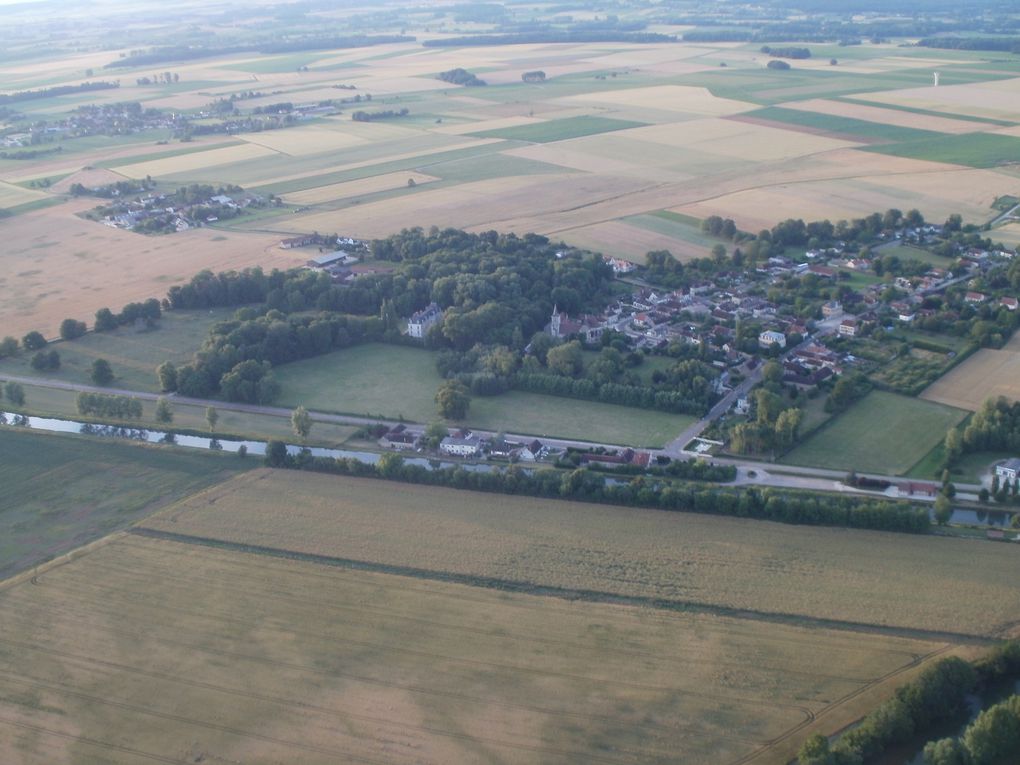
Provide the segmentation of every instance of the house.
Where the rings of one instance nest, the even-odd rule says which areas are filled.
[[[843,310],[842,304],[836,300],[832,300],[825,303],[822,307],[822,312],[824,317],[827,318],[840,314]]]
[[[807,268],[807,272],[822,278],[834,279],[837,275],[837,271],[834,269],[826,266],[812,265]]]
[[[838,328],[839,335],[849,337],[855,337],[860,329],[858,321],[854,318],[847,318],[842,320]]]
[[[759,346],[763,348],[769,348],[777,345],[781,348],[786,348],[786,336],[781,332],[771,330],[767,330],[760,333],[759,338]]]
[[[541,458],[545,451],[545,446],[538,440],[536,439],[520,448],[518,455],[519,459],[529,462],[534,462]]]
[[[971,291],[968,291],[964,297],[964,301],[968,303],[980,303],[984,302],[987,298],[983,293]]]
[[[408,334],[412,337],[419,338],[424,338],[430,328],[438,322],[443,317],[443,312],[435,302],[431,302],[425,309],[415,312],[410,318],[408,322]]]
[[[1012,458],[996,466],[995,473],[1000,479],[1015,481],[1020,473],[1020,458]]]
[[[400,423],[388,431],[378,440],[378,444],[383,448],[399,450],[414,449],[418,447],[420,440],[420,436],[408,430],[406,425]]]
[[[480,455],[482,442],[480,438],[472,434],[464,436],[448,436],[443,439],[440,444],[440,451],[444,454],[453,456],[470,457]]]
[[[1016,311],[1018,308],[1018,299],[1014,297],[1002,297],[999,302],[1000,306],[1005,308],[1010,311]]]
[[[636,265],[628,261],[607,256],[603,256],[604,262],[612,268],[614,275],[618,275],[630,273],[636,269]]]

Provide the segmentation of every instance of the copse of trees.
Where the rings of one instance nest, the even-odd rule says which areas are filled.
[[[353,121],[370,122],[403,117],[408,116],[409,110],[405,107],[398,110],[384,110],[369,112],[362,110],[357,110],[351,113],[351,118]]]
[[[142,403],[139,399],[127,396],[82,392],[77,395],[76,404],[78,413],[83,415],[119,419],[140,419],[143,413]]]
[[[141,320],[151,325],[161,317],[162,313],[161,302],[153,297],[143,302],[135,302],[126,304],[117,315],[108,308],[100,308],[95,315],[94,331],[99,332],[109,331],[125,325]]]
[[[59,369],[61,365],[61,361],[59,353],[53,349],[36,352],[30,362],[31,369],[38,371],[55,371]]]
[[[776,58],[803,59],[807,59],[811,57],[811,53],[810,49],[802,47],[787,47],[775,48],[768,45],[760,47],[760,52]]]
[[[453,84],[472,87],[481,86],[485,86],[487,83],[470,72],[462,68],[458,67],[438,74],[437,79]]]
[[[786,62],[778,59],[772,59],[766,64],[767,68],[775,70],[787,70],[791,69],[791,65]]]
[[[949,429],[944,440],[945,461],[943,466],[950,469],[964,454],[987,451],[997,451],[1020,452],[1020,402],[1011,403],[1004,397],[993,397],[986,400],[962,430],[955,427]],[[997,480],[992,492],[1001,502],[1005,495],[1006,487],[1000,487]]]
[[[46,346],[47,342],[44,336],[39,331],[31,331],[22,338],[21,344],[25,349],[30,351],[35,350],[39,350]]]

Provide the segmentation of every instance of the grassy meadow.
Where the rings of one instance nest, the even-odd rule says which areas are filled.
[[[126,535],[28,580],[0,588],[0,605],[5,615],[0,657],[5,686],[0,718],[20,720],[21,726],[0,726],[0,753],[6,759],[60,763],[134,762],[143,759],[323,763],[604,763],[611,765],[742,762],[781,763],[811,720],[850,721],[845,704],[890,692],[886,687],[944,648],[931,642],[506,593]]]
[[[0,497],[0,579],[38,564],[130,524],[158,508],[255,465],[255,460],[244,461],[234,456],[190,453],[129,443],[60,436],[0,427],[0,481],[5,489]]]
[[[905,474],[945,437],[948,428],[959,423],[968,414],[962,410],[921,400],[875,390],[834,419],[786,455],[782,461],[787,464],[898,475]]]
[[[301,405],[312,410],[428,422],[438,419],[434,397],[441,382],[433,353],[415,348],[374,344],[365,344],[311,359],[290,363],[274,371],[282,386],[279,405],[290,407]],[[511,391],[494,397],[472,397],[470,411],[462,424],[483,429],[641,446],[661,446],[694,421],[691,417],[615,405],[523,392]]]
[[[217,322],[231,318],[236,308],[218,308],[198,311],[173,311],[165,313],[155,329],[138,331],[133,327],[123,327],[107,332],[91,332],[73,340],[52,342],[49,347],[59,353],[61,362],[60,370],[42,372],[32,369],[30,363],[33,353],[24,351],[16,356],[0,360],[0,379],[5,375],[40,377],[91,385],[90,370],[94,360],[102,358],[110,362],[115,377],[110,387],[152,392],[160,392],[155,370],[164,360],[180,365],[189,361],[207,337],[210,327]]]
[[[597,593],[605,597],[721,613],[737,613],[797,621],[831,620],[900,629],[990,635],[1008,628],[1020,612],[1020,593],[1012,584],[1016,552],[1008,545],[970,545],[951,538],[796,526],[692,514],[480,493],[373,480],[260,469],[162,511],[141,524],[146,528],[245,545],[255,545],[364,562],[389,573],[415,571],[425,580],[451,574],[482,585],[541,592],[543,587]]]

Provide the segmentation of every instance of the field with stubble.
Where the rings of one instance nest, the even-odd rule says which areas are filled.
[[[953,539],[860,531],[802,527],[681,513],[487,494],[353,478],[259,470],[172,506],[145,521],[144,528],[240,545],[254,545],[334,558],[428,578],[446,576],[495,587],[565,592],[573,596],[662,604],[721,613],[747,613],[769,618],[841,623],[921,632],[986,636],[1004,633],[1020,620],[1020,592],[1011,584],[1017,556],[1010,545],[962,543]]]
[[[440,764],[509,763],[703,764],[783,762],[791,744],[815,721],[837,725],[844,708],[869,697],[945,648],[933,642],[542,597],[342,568],[129,534],[120,536],[70,561],[0,589],[5,628],[0,638],[0,759],[25,763],[243,762]]]

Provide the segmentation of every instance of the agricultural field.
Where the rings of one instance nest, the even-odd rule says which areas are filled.
[[[787,464],[878,473],[885,475],[903,475],[944,438],[948,428],[958,424],[967,414],[961,409],[876,390],[835,418],[786,455],[782,461]]]
[[[17,213],[0,224],[7,241],[0,320],[16,334],[38,328],[50,334],[66,314],[89,318],[97,308],[160,295],[202,268],[281,267],[300,263],[301,255],[273,247],[282,237],[319,230],[364,238],[384,237],[412,225],[539,233],[641,262],[647,250],[667,248],[682,260],[705,255],[712,244],[659,220],[663,209],[700,221],[711,214],[733,219],[745,231],[771,227],[783,209],[805,219],[859,217],[889,208],[920,209],[931,220],[959,212],[969,222],[985,222],[994,197],[1017,192],[1015,174],[998,164],[1015,160],[1020,113],[1010,103],[1020,78],[980,54],[907,50],[891,45],[815,46],[820,54],[785,73],[766,69],[756,45],[717,44],[637,46],[616,43],[446,49],[403,43],[374,48],[261,56],[244,53],[173,65],[180,82],[137,84],[128,76],[118,89],[33,101],[40,118],[57,119],[82,103],[135,100],[147,107],[193,112],[240,91],[254,94],[237,103],[243,112],[285,101],[305,105],[358,96],[363,100],[288,128],[175,141],[166,129],[118,137],[94,136],[61,141],[61,152],[23,161],[0,160],[0,205]],[[289,208],[171,236],[145,237],[78,219],[91,201],[68,199],[71,177],[83,180],[103,171],[117,178],[151,176],[166,186],[195,182],[235,184],[309,208],[295,215]],[[17,67],[0,63],[0,74],[13,88],[77,82],[85,61],[94,66],[101,54],[76,55]],[[479,73],[490,85],[468,90],[435,79],[436,73],[456,67]],[[409,109],[407,117],[363,122],[349,119],[355,108],[371,111]],[[540,65],[548,77],[540,84],[521,83],[521,73]],[[931,67],[939,67],[945,86],[928,88]],[[827,54],[841,59],[838,67],[828,66]]]
[[[5,690],[0,705],[0,756],[9,761],[60,763],[133,763],[142,759],[184,762],[223,761],[329,763],[600,763],[624,765],[683,762],[695,765],[784,762],[811,722],[838,726],[853,719],[855,705],[883,693],[947,646],[936,642],[510,593],[126,534],[0,589],[4,621],[0,658]]]
[[[23,429],[0,427],[0,476],[4,489],[0,501],[0,579],[41,563],[130,524],[161,507],[256,465],[254,460],[244,461],[232,456],[198,454],[134,444],[30,432]]]
[[[921,398],[975,412],[988,398],[1002,396],[1014,401],[1020,400],[1020,335],[1015,335],[1001,350],[981,349],[936,381],[921,394]]]
[[[279,405],[290,407],[302,405],[311,410],[363,415],[392,419],[402,418],[425,423],[438,419],[434,396],[442,380],[435,368],[434,354],[418,349],[384,345],[367,344],[278,367],[274,372],[283,387]],[[472,396],[471,407],[463,425],[490,430],[643,446],[661,446],[694,421],[692,417],[574,399],[513,391],[492,397]]]
[[[258,265],[266,268],[295,266],[307,259],[300,252],[278,249],[279,238],[276,234],[243,233],[196,229],[166,236],[149,237],[84,220],[74,214],[93,207],[96,201],[82,199],[0,221],[0,232],[6,245],[0,259],[4,269],[0,281],[0,320],[5,332],[19,337],[32,329],[55,338],[60,322],[68,317],[91,322],[96,311],[106,306],[117,312],[125,303],[163,297],[171,285],[184,282],[203,269],[228,270]]]
[[[1012,584],[1016,553],[1007,545],[964,545],[952,538],[784,525],[740,519],[471,492],[382,481],[266,469],[252,472],[164,510],[142,523],[143,528],[244,545],[257,545],[362,562],[378,570],[409,573],[428,579],[446,573],[464,580],[506,589],[589,592],[594,599],[614,598],[726,614],[737,610],[768,619],[821,620],[912,630],[992,636],[1012,627],[1020,616],[1020,593]]]

